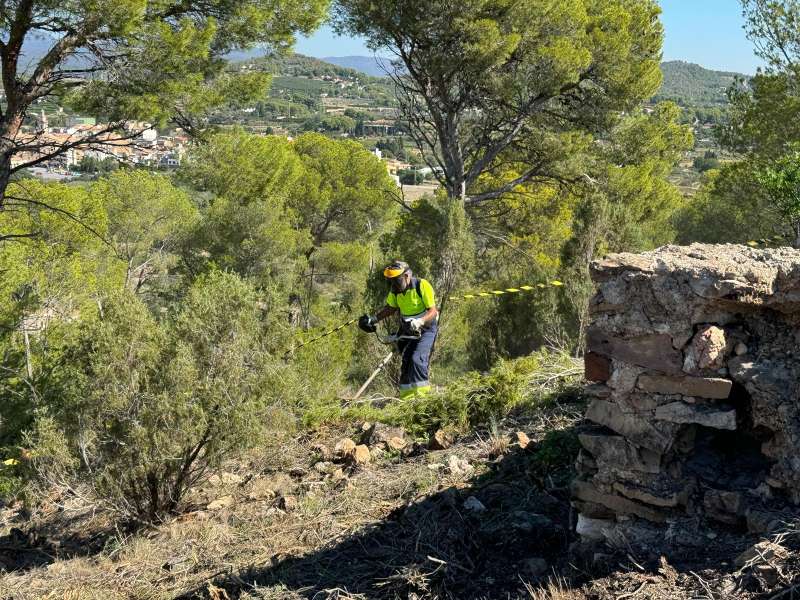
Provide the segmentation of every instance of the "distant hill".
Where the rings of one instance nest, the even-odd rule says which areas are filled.
[[[710,70],[699,65],[682,61],[668,61],[661,64],[664,80],[655,100],[671,100],[685,106],[703,106],[722,105],[727,104],[726,91],[737,77],[748,77],[740,73]],[[346,56],[344,57],[326,57],[318,60],[350,69],[376,77],[385,77],[390,60],[373,56]]]
[[[320,59],[292,53],[283,56],[265,55],[261,48],[244,52],[231,53],[227,58],[236,65],[250,63],[283,78],[332,76],[357,81],[361,84],[381,88],[387,85],[386,70],[391,68],[390,59],[374,56],[354,56],[328,57]],[[669,61],[661,64],[664,84],[654,98],[655,101],[671,100],[683,106],[698,107],[724,106],[727,102],[726,91],[737,77],[749,78],[741,73],[711,70],[696,64],[680,61]],[[46,36],[26,40],[20,65],[23,70],[42,57],[54,41]],[[389,87],[378,95],[392,95]]]
[[[376,77],[385,77],[387,70],[391,69],[390,59],[374,56],[344,56],[342,57],[327,57],[319,59],[326,62],[351,69]]]
[[[375,80],[374,78],[357,69],[338,65],[325,60],[294,53],[282,55],[270,54],[252,57],[234,64],[246,64],[257,65],[261,68],[277,76],[288,77],[319,77],[326,76],[365,81]]]
[[[685,106],[706,106],[727,104],[726,91],[737,77],[748,79],[748,76],[739,73],[710,70],[695,64],[682,61],[671,61],[660,64],[664,78],[662,86],[654,101],[670,100]]]
[[[355,105],[389,107],[396,104],[392,82],[387,77],[374,77],[354,69],[329,63],[323,60],[294,53],[287,54],[268,54],[230,63],[230,68],[242,71],[256,70],[271,73],[273,77],[270,93],[271,97],[304,104],[317,110],[320,97],[359,100]]]

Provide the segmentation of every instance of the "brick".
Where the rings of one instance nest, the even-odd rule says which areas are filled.
[[[676,394],[711,399],[728,399],[732,388],[732,381],[720,378],[709,378],[682,376],[641,375],[638,380],[638,387],[643,391],[651,393],[668,394]]]
[[[696,404],[687,404],[683,402],[674,402],[656,407],[654,415],[655,419],[677,424],[696,424],[711,428],[726,430],[736,430],[736,411],[733,407]]]
[[[590,431],[577,435],[583,448],[587,450],[597,461],[605,463],[614,468],[653,474],[661,473],[661,455],[645,448],[637,447],[622,436],[607,434],[600,432]]]
[[[594,352],[587,352],[584,356],[585,380],[595,382],[605,382],[609,380],[611,376],[611,359]]]
[[[659,454],[663,454],[672,447],[679,426],[671,423],[662,423],[658,429],[642,415],[630,410],[624,410],[617,404],[600,399],[592,401],[587,410],[586,418],[593,422],[604,426],[621,435],[637,445],[654,451]]]
[[[602,505],[608,508],[616,514],[631,514],[647,520],[659,523],[665,522],[669,514],[615,494],[609,494],[601,492],[589,483],[576,480],[572,482],[572,493],[575,498],[581,501]]]
[[[671,337],[665,334],[656,334],[625,338],[614,336],[607,333],[596,327],[591,327],[587,333],[587,349],[591,352],[649,369],[668,374],[681,374],[683,363],[681,352],[673,347]]]

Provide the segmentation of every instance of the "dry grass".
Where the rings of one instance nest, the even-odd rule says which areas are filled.
[[[163,600],[169,598],[351,599],[404,598],[462,598],[467,589],[499,590],[506,597],[524,597],[525,591],[515,563],[543,543],[541,551],[551,548],[554,561],[565,552],[564,530],[545,544],[538,533],[517,529],[514,512],[543,513],[545,499],[555,523],[567,518],[566,497],[557,502],[526,476],[535,454],[508,447],[508,433],[522,428],[534,439],[543,439],[545,431],[534,428],[538,423],[572,425],[571,407],[543,421],[539,415],[526,421],[519,415],[486,440],[472,435],[447,450],[406,458],[389,453],[340,481],[315,469],[311,447],[320,443],[332,448],[338,438],[350,431],[334,430],[282,440],[277,451],[274,445],[225,468],[228,474],[192,494],[195,509],[152,529],[126,534],[108,529],[108,518],[78,498],[71,498],[29,523],[10,511],[0,514],[0,553],[12,527],[43,532],[39,544],[50,556],[10,573],[0,574],[0,598],[23,600],[38,598]],[[461,508],[466,497],[476,494],[490,509],[478,517]],[[447,463],[453,453],[472,467],[466,472],[451,472]],[[297,498],[296,507],[287,513],[276,508],[276,496]],[[233,504],[210,511],[208,503],[229,496]],[[97,537],[92,546],[81,548],[79,539]],[[501,457],[493,462],[486,462],[489,455]]]
[[[561,577],[556,577],[549,580],[545,587],[537,588],[525,581],[524,587],[527,597],[531,600],[586,600],[587,596],[583,592],[571,588],[567,582]]]
[[[29,522],[12,510],[0,508],[0,563],[18,558],[29,562],[26,567],[0,575],[0,598],[18,600],[46,598],[77,600],[168,599],[329,600],[464,599],[593,600],[786,599],[797,593],[800,576],[800,532],[791,526],[774,539],[789,548],[788,558],[774,563],[780,574],[779,585],[767,589],[753,564],[737,573],[722,568],[680,572],[672,568],[646,570],[626,557],[610,564],[611,576],[591,579],[568,558],[569,507],[563,487],[549,487],[548,479],[533,475],[546,451],[546,434],[554,429],[570,428],[580,416],[580,409],[569,404],[530,414],[517,414],[497,424],[490,433],[461,439],[450,449],[403,458],[395,453],[376,457],[369,466],[352,471],[347,479],[334,478],[313,466],[313,446],[322,443],[331,448],[342,435],[356,436],[356,430],[327,430],[282,441],[226,467],[226,474],[193,493],[195,509],[154,528],[129,535],[109,528],[109,518],[78,496],[55,497]],[[533,556],[547,559],[550,578],[531,578],[523,563]],[[523,517],[545,514],[556,529],[530,529]],[[525,452],[507,441],[511,433],[524,430],[533,441]],[[465,499],[474,495],[488,510],[476,515],[464,508]],[[11,527],[40,536],[33,545],[15,539]],[[280,496],[296,498],[293,510],[285,512],[275,507]],[[209,502],[230,496],[232,505],[210,511]],[[471,468],[461,472],[451,469],[452,454]]]
[[[481,453],[485,455],[489,460],[494,460],[507,454],[509,451],[511,443],[508,436],[493,431],[486,439],[482,439],[480,443],[481,447]]]
[[[28,599],[45,597],[162,599],[202,587],[204,582],[251,565],[266,564],[308,554],[321,547],[346,538],[366,526],[385,520],[391,511],[419,497],[435,492],[437,487],[453,483],[453,476],[442,469],[429,469],[426,458],[375,465],[355,473],[347,482],[334,482],[315,472],[308,463],[310,443],[296,441],[284,448],[280,470],[266,469],[251,478],[246,485],[223,485],[198,491],[191,500],[204,504],[217,498],[234,495],[235,505],[217,511],[197,510],[178,517],[155,529],[127,537],[110,537],[106,548],[90,557],[63,557],[49,564],[0,576],[0,598]],[[272,492],[299,498],[296,511],[285,513],[273,507]],[[54,525],[59,513],[52,513],[36,525],[67,538],[75,533],[70,528],[57,532]],[[87,516],[75,525],[80,531],[98,526],[97,516],[93,522]],[[300,478],[288,475],[294,468],[306,472]]]

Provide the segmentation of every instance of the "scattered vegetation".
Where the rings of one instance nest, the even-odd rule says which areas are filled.
[[[98,34],[144,58],[109,77],[88,77],[68,99],[88,113],[180,125],[194,140],[177,173],[159,174],[85,157],[79,168],[97,180],[48,184],[11,171],[12,148],[0,168],[0,481],[0,516],[10,544],[19,573],[0,579],[16,593],[37,594],[41,566],[57,555],[85,567],[56,582],[59,566],[45,577],[47,593],[83,587],[124,597],[167,595],[301,597],[298,589],[333,597],[464,597],[465,591],[572,599],[571,584],[506,557],[543,558],[568,573],[568,486],[578,450],[576,425],[582,413],[580,362],[592,288],[588,275],[590,261],[609,252],[643,250],[674,241],[741,241],[780,233],[800,245],[798,171],[796,15],[759,0],[744,0],[749,30],[770,67],[749,80],[669,62],[659,73],[662,34],[656,2],[578,0],[545,12],[535,2],[462,4],[338,1],[333,17],[337,28],[367,36],[372,47],[395,49],[407,68],[380,79],[282,51],[294,32],[314,29],[326,7],[317,1],[279,11],[258,1],[236,4],[177,3],[162,20],[155,2],[138,12],[123,1],[124,23],[88,23],[82,38],[95,49]],[[383,304],[387,290],[381,266],[398,256],[435,285],[442,317],[433,366],[434,393],[403,402],[396,398],[396,360],[356,399],[355,392],[390,349],[350,326],[307,346],[304,342]],[[409,202],[374,149],[427,170],[440,189]],[[358,455],[373,471],[333,452],[337,440],[360,441],[375,423],[402,428],[402,444]],[[270,55],[225,66],[217,54],[257,42],[273,44]],[[524,286],[525,292],[465,301],[464,293]],[[675,184],[678,169],[692,172],[690,195]],[[403,184],[421,184],[422,170],[397,172]],[[44,8],[49,27],[63,26],[64,12]],[[792,43],[783,48],[763,32],[776,31]],[[225,573],[218,569],[234,546],[238,553]],[[30,516],[28,533],[9,523]]]

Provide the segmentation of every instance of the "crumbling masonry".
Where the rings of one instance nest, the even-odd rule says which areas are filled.
[[[580,434],[579,474],[572,491],[578,518],[577,531],[585,539],[612,539],[638,525],[641,531],[660,531],[665,544],[678,525],[685,531],[701,532],[717,527],[763,533],[776,527],[800,502],[800,251],[791,249],[753,249],[743,245],[693,245],[689,247],[668,246],[645,254],[615,254],[595,263],[591,269],[597,292],[591,303],[591,325],[587,333],[586,371],[591,399],[586,416],[591,426]]]

